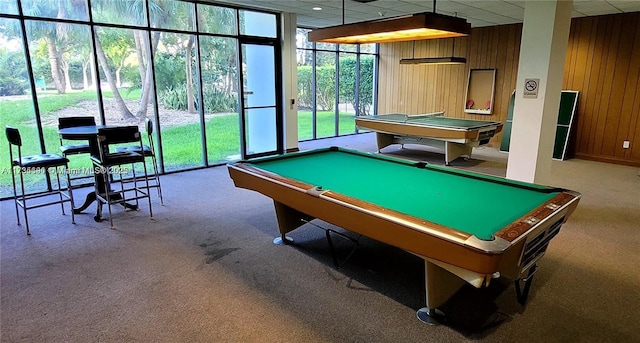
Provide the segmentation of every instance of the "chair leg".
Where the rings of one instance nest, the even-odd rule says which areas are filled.
[[[110,223],[110,227],[113,231],[115,228],[113,224],[113,219],[111,207],[110,190],[111,192],[111,184],[109,180],[111,179],[111,173],[107,171],[109,169],[107,166],[104,176],[105,174],[104,180],[105,178],[105,196],[108,208],[109,217]]]
[[[55,175],[56,173],[57,185],[57,192],[59,196],[60,200],[62,215],[65,215],[64,204],[64,197],[62,191],[62,186],[61,186],[59,173],[56,169]]]
[[[161,203],[161,205],[164,205],[161,187],[160,178],[157,165],[157,161],[154,153],[152,156],[152,160],[154,171],[155,180],[157,184],[157,190]]]
[[[74,204],[74,200],[72,191],[71,178],[68,168],[68,167],[65,166],[65,173],[67,177],[67,187],[69,195],[70,201],[70,209],[72,221],[72,224],[75,224]]]
[[[57,186],[56,184],[57,189],[52,187],[52,191],[47,194],[42,194],[48,196],[55,196],[54,191],[58,193],[59,201],[52,201],[50,204],[60,203],[62,214],[66,215],[64,207],[65,202],[71,202],[71,209],[72,223],[75,224],[75,216],[73,210],[73,196],[71,188],[71,183],[70,176],[65,166],[62,171],[58,170],[55,170]],[[30,236],[30,232],[28,216],[29,205],[26,203],[28,198],[26,194],[23,174],[20,172],[20,186],[21,194],[18,195],[15,173],[13,165],[11,170],[12,176],[12,182],[14,198],[14,204],[17,222],[17,225],[21,226],[19,210],[18,207],[22,207],[23,211],[25,226],[26,230],[26,234]],[[60,172],[66,173],[68,192],[68,200],[64,198],[67,196],[64,192],[61,183]],[[48,169],[44,171],[50,176],[52,172]],[[46,205],[44,202],[43,204],[36,206],[38,207]]]
[[[25,222],[26,230],[27,235],[31,235],[30,234],[27,211],[27,205],[26,200],[24,182],[23,175],[21,172],[20,177],[21,185],[21,189],[22,205]]]
[[[14,197],[14,202],[15,210],[17,221],[17,225],[21,225],[19,217],[18,200],[16,184],[15,179],[15,175],[14,168],[12,165],[11,169],[12,181]]]
[[[149,183],[149,178],[147,172],[147,168],[145,160],[143,160],[143,169],[144,167],[146,190],[147,194],[146,194],[148,201],[150,216],[150,218],[153,218],[152,208]]]
[[[139,212],[139,203],[137,187],[138,187],[138,183],[137,176],[135,170],[135,164],[132,164],[131,166],[133,182],[133,189],[136,207]],[[145,174],[146,176],[146,172],[145,170]]]
[[[70,172],[68,166],[64,168],[66,169],[65,170],[67,175],[67,187],[69,191],[69,193],[71,193],[72,183],[71,185],[71,180],[73,179],[70,174]],[[72,198],[71,200],[71,211],[73,214],[73,209],[75,208],[75,204]],[[62,156],[68,159],[68,155],[64,154]]]

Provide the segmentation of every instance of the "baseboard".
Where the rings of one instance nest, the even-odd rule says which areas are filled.
[[[636,167],[640,167],[640,161],[625,160],[614,158],[598,156],[587,155],[578,153],[575,153],[575,158],[600,162],[615,164],[630,166]]]

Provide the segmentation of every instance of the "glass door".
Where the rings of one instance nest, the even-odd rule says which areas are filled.
[[[279,58],[275,45],[268,42],[241,42],[242,94],[242,117],[241,121],[242,131],[242,152],[244,158],[248,158],[275,154],[283,152],[282,125],[281,92],[281,80],[276,62]]]

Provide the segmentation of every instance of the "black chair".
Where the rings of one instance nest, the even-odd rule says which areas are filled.
[[[7,139],[9,143],[9,152],[11,163],[11,169],[17,224],[20,225],[20,219],[18,207],[22,207],[24,214],[26,230],[27,235],[30,235],[29,223],[27,214],[28,210],[50,205],[59,204],[61,205],[63,215],[65,214],[64,207],[64,202],[70,202],[72,223],[76,224],[73,209],[73,197],[70,185],[70,178],[68,170],[68,161],[65,157],[55,154],[41,154],[22,156],[22,142],[20,133],[18,129],[13,127],[7,126],[5,131]],[[25,194],[24,178],[24,174],[33,173],[42,173],[50,178],[51,172],[50,168],[55,168],[54,173],[57,179],[57,189],[49,190],[45,192],[29,195]],[[67,180],[67,192],[62,187],[60,181],[60,174],[65,173]],[[15,174],[17,171],[20,176],[20,182],[21,194],[17,195],[17,188]],[[53,200],[43,198],[51,195],[58,195],[59,199]],[[17,150],[17,158],[14,158],[14,150]]]
[[[136,152],[141,154],[147,157],[151,157],[154,173],[153,175],[150,175],[148,180],[154,182],[148,186],[157,188],[158,196],[160,200],[162,205],[164,205],[161,187],[160,178],[153,140],[153,122],[147,118],[145,123],[149,144],[147,145],[143,145],[141,149],[140,146],[136,145],[120,147],[116,148],[116,152]]]
[[[90,154],[90,145],[85,142],[80,143],[64,140],[61,135],[60,140],[60,150],[63,156],[67,158],[71,155]],[[95,117],[85,116],[77,116],[75,117],[62,117],[58,118],[58,129],[62,129],[67,128],[83,126],[96,126]],[[79,175],[70,178],[73,181],[87,179],[92,179],[94,175]]]
[[[135,201],[137,206],[139,199],[148,198],[150,217],[153,218],[148,179],[145,156],[139,153],[126,151],[122,152],[116,151],[115,145],[127,143],[136,143],[142,150],[142,142],[140,133],[137,126],[120,126],[122,127],[99,128],[97,138],[99,149],[99,155],[91,157],[96,173],[101,173],[106,188],[102,194],[96,184],[96,196],[99,208],[98,213],[100,213],[102,204],[108,204],[109,217],[111,228],[114,229],[111,205],[120,204],[126,207],[128,201]],[[141,176],[136,170],[136,164],[142,164]],[[120,185],[119,190],[114,190],[110,187],[116,182]],[[138,187],[139,181],[145,184]]]
[[[59,117],[58,120],[58,129],[62,129],[66,128],[84,126],[96,126],[95,117]],[[65,140],[61,136],[60,141],[60,150],[64,157],[71,155],[82,154],[90,154],[90,147],[88,143],[76,144],[66,144]]]

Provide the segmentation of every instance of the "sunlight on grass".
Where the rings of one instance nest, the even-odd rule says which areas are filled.
[[[316,138],[332,137],[336,135],[335,128],[335,116],[333,111],[318,111],[316,114],[316,121],[317,125],[316,130]],[[310,111],[298,111],[298,141],[313,139],[312,112]],[[353,113],[340,112],[338,126],[340,135],[355,133],[355,117]]]
[[[201,128],[199,123],[174,126],[162,129],[163,160],[166,172],[204,166]],[[206,159],[210,165],[222,163],[240,157],[239,113],[216,115],[207,120],[205,127],[207,150]],[[23,154],[32,154],[40,152],[35,114],[31,98],[27,97],[19,100],[0,99],[0,126],[10,125],[19,129],[23,138]],[[58,111],[65,108],[78,106],[79,101],[97,101],[96,91],[86,91],[82,92],[72,92],[62,95],[52,94],[39,94],[38,103],[42,118],[51,112]],[[317,138],[336,136],[334,111],[323,111],[316,114]],[[11,195],[11,176],[8,167],[9,156],[8,149],[0,149],[0,160],[4,164],[0,174],[0,196],[5,197]],[[311,111],[298,111],[299,141],[313,138],[312,115]],[[47,152],[58,153],[59,137],[56,126],[44,125],[42,130]],[[355,133],[354,114],[341,112],[339,116],[339,134]],[[25,187],[31,192],[43,188],[45,178],[41,175],[31,175],[26,181]],[[78,170],[87,167],[86,156],[71,156],[69,164],[70,169]],[[139,99],[141,90],[121,90],[122,96],[126,99]],[[103,97],[108,98],[113,96],[110,91],[102,91]]]

